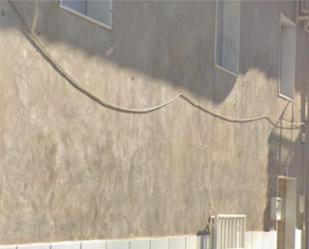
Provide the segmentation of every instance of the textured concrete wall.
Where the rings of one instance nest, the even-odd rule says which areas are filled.
[[[195,233],[204,227],[210,215],[218,213],[247,213],[247,228],[251,230],[267,229],[269,218],[269,197],[276,194],[276,175],[285,173],[299,178],[299,191],[302,191],[304,148],[299,142],[299,131],[276,129],[266,121],[243,124],[231,123],[213,117],[197,109],[180,99],[171,105],[152,114],[136,115],[116,112],[102,107],[72,87],[43,58],[20,31],[20,24],[14,12],[6,1],[0,1],[0,54],[1,58],[0,125],[0,242],[5,243],[84,239],[93,239],[185,234]],[[308,86],[309,38],[299,27],[297,39],[297,72],[295,101],[291,104],[278,96],[280,11],[294,20],[296,11],[293,2],[244,1],[241,6],[240,59],[240,75],[236,77],[214,66],[214,39],[215,3],[210,1],[194,2],[148,2],[116,1],[113,5],[113,30],[109,31],[59,8],[57,1],[17,1],[16,5],[26,19],[28,25],[43,42],[55,59],[86,88],[110,102],[129,107],[145,107],[155,105],[183,91],[208,108],[220,113],[239,118],[263,115],[299,121],[305,112],[304,105]]]

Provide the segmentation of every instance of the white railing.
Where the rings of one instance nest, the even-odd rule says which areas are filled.
[[[213,243],[214,249],[241,249],[245,248],[245,242],[246,220],[246,215],[218,215],[214,218]]]

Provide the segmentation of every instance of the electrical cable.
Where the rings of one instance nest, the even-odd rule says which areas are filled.
[[[14,3],[10,0],[8,0],[10,5],[17,15],[19,19],[23,26],[23,32],[32,44],[48,62],[55,70],[75,88],[99,104],[107,108],[117,111],[126,113],[139,114],[144,114],[148,113],[153,112],[173,103],[179,98],[183,99],[185,101],[194,107],[217,118],[221,119],[228,122],[239,123],[248,123],[257,121],[261,120],[265,120],[275,127],[278,127],[282,129],[298,129],[304,126],[306,124],[304,122],[296,123],[290,122],[286,120],[277,120],[265,115],[258,116],[249,118],[237,118],[225,116],[215,112],[211,111],[199,104],[188,96],[182,92],[179,93],[170,99],[160,104],[151,107],[145,108],[130,108],[116,105],[104,100],[92,93],[87,89],[85,88],[66,71],[51,55],[47,49],[43,44],[37,37],[28,27],[26,22],[22,15],[18,10]],[[278,126],[278,122],[286,122],[289,126]]]

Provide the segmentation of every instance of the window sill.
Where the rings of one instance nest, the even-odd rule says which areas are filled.
[[[64,6],[60,3],[59,5],[60,9],[64,10],[81,18],[87,21],[97,25],[107,30],[112,31],[112,26],[110,26],[106,24],[96,20],[83,14],[69,8],[65,6]]]
[[[239,74],[237,73],[235,73],[221,66],[216,63],[215,62],[215,67],[216,67],[225,72],[232,75],[232,76],[237,77],[238,77]]]
[[[278,96],[283,99],[293,103],[294,101],[295,100],[281,93],[278,93]]]

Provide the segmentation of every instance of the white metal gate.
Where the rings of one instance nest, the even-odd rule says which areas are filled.
[[[214,249],[241,249],[245,248],[245,240],[244,235],[245,237],[246,223],[246,215],[216,215],[214,222],[214,238],[213,236]]]

